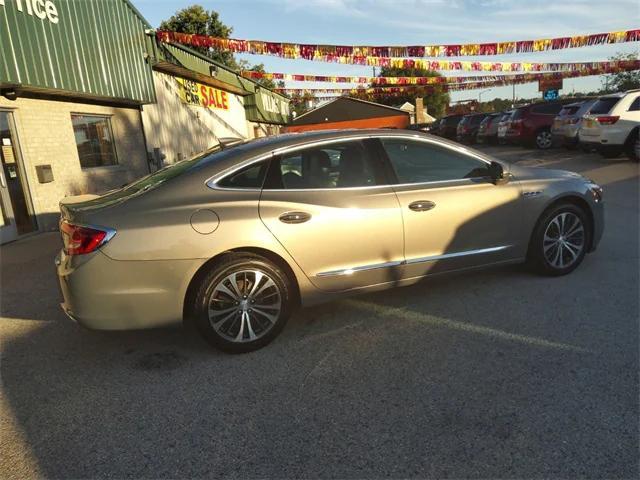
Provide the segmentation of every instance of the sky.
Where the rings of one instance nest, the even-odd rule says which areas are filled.
[[[177,11],[195,3],[219,13],[222,21],[233,28],[232,38],[297,43],[357,45],[410,45],[476,43],[523,40],[633,29],[640,27],[640,0],[326,0],[133,0],[134,4],[154,27]],[[565,62],[602,61],[617,53],[639,53],[640,42],[626,44],[608,45],[535,53],[482,57],[466,57],[462,60],[496,61]],[[324,75],[372,76],[371,67],[287,59],[268,56],[238,55],[252,63],[264,63],[266,71]],[[512,97],[512,86],[456,92],[452,92],[452,100],[476,99],[481,91],[483,101]],[[562,93],[591,91],[602,87],[601,76],[565,79]],[[516,85],[516,98],[533,98],[540,95],[537,83]],[[349,86],[344,84],[287,82],[287,88],[328,88]],[[452,72],[448,75],[464,75],[464,72]]]

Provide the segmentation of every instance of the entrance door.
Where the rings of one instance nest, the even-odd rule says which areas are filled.
[[[0,243],[4,243],[15,239],[20,235],[36,230],[35,222],[25,193],[27,189],[26,180],[22,166],[11,112],[0,111],[0,220]]]
[[[359,140],[342,140],[305,147],[277,156],[272,160],[260,201],[259,210],[261,219],[276,238],[287,250],[316,287],[329,291],[340,291],[398,280],[403,257],[403,237],[402,220],[393,187],[388,185],[378,157],[370,154],[366,142]]]

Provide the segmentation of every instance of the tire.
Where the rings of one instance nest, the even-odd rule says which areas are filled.
[[[541,274],[551,276],[559,276],[568,274],[578,267],[583,260],[591,240],[591,227],[589,219],[584,210],[574,204],[564,203],[555,206],[545,212],[539,220],[533,232],[529,247],[527,262],[530,268]]]
[[[536,148],[541,150],[545,150],[550,149],[553,145],[553,139],[551,133],[549,129],[540,129],[536,134],[534,141]]]
[[[640,131],[636,131],[632,133],[626,143],[626,153],[629,158],[635,162],[640,162]]]
[[[287,276],[280,268],[264,258],[257,255],[246,253],[237,254],[232,253],[222,257],[202,278],[196,292],[191,310],[194,322],[199,331],[212,346],[228,353],[246,353],[262,348],[278,336],[286,324],[292,309],[292,291],[291,284]]]

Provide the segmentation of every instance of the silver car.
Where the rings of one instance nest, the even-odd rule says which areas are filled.
[[[525,262],[533,269],[547,275],[564,275],[575,269],[598,244],[603,232],[602,189],[591,181],[571,172],[527,168],[504,164],[469,148],[419,132],[382,130],[353,130],[284,135],[218,148],[165,168],[121,189],[102,196],[69,197],[62,202],[61,230],[64,246],[56,260],[66,313],[80,323],[93,329],[139,329],[192,321],[214,346],[230,352],[246,352],[266,345],[281,331],[293,309],[356,294],[412,284],[430,275],[490,265]]]
[[[575,148],[579,142],[579,131],[584,115],[588,114],[596,99],[590,99],[565,105],[554,120],[551,131],[554,144],[562,145],[571,148]]]

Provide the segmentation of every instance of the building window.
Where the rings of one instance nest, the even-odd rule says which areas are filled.
[[[117,160],[111,125],[110,118],[106,116],[89,115],[79,114],[72,114],[71,116],[80,163],[82,168],[86,168],[115,165],[117,164]]]

